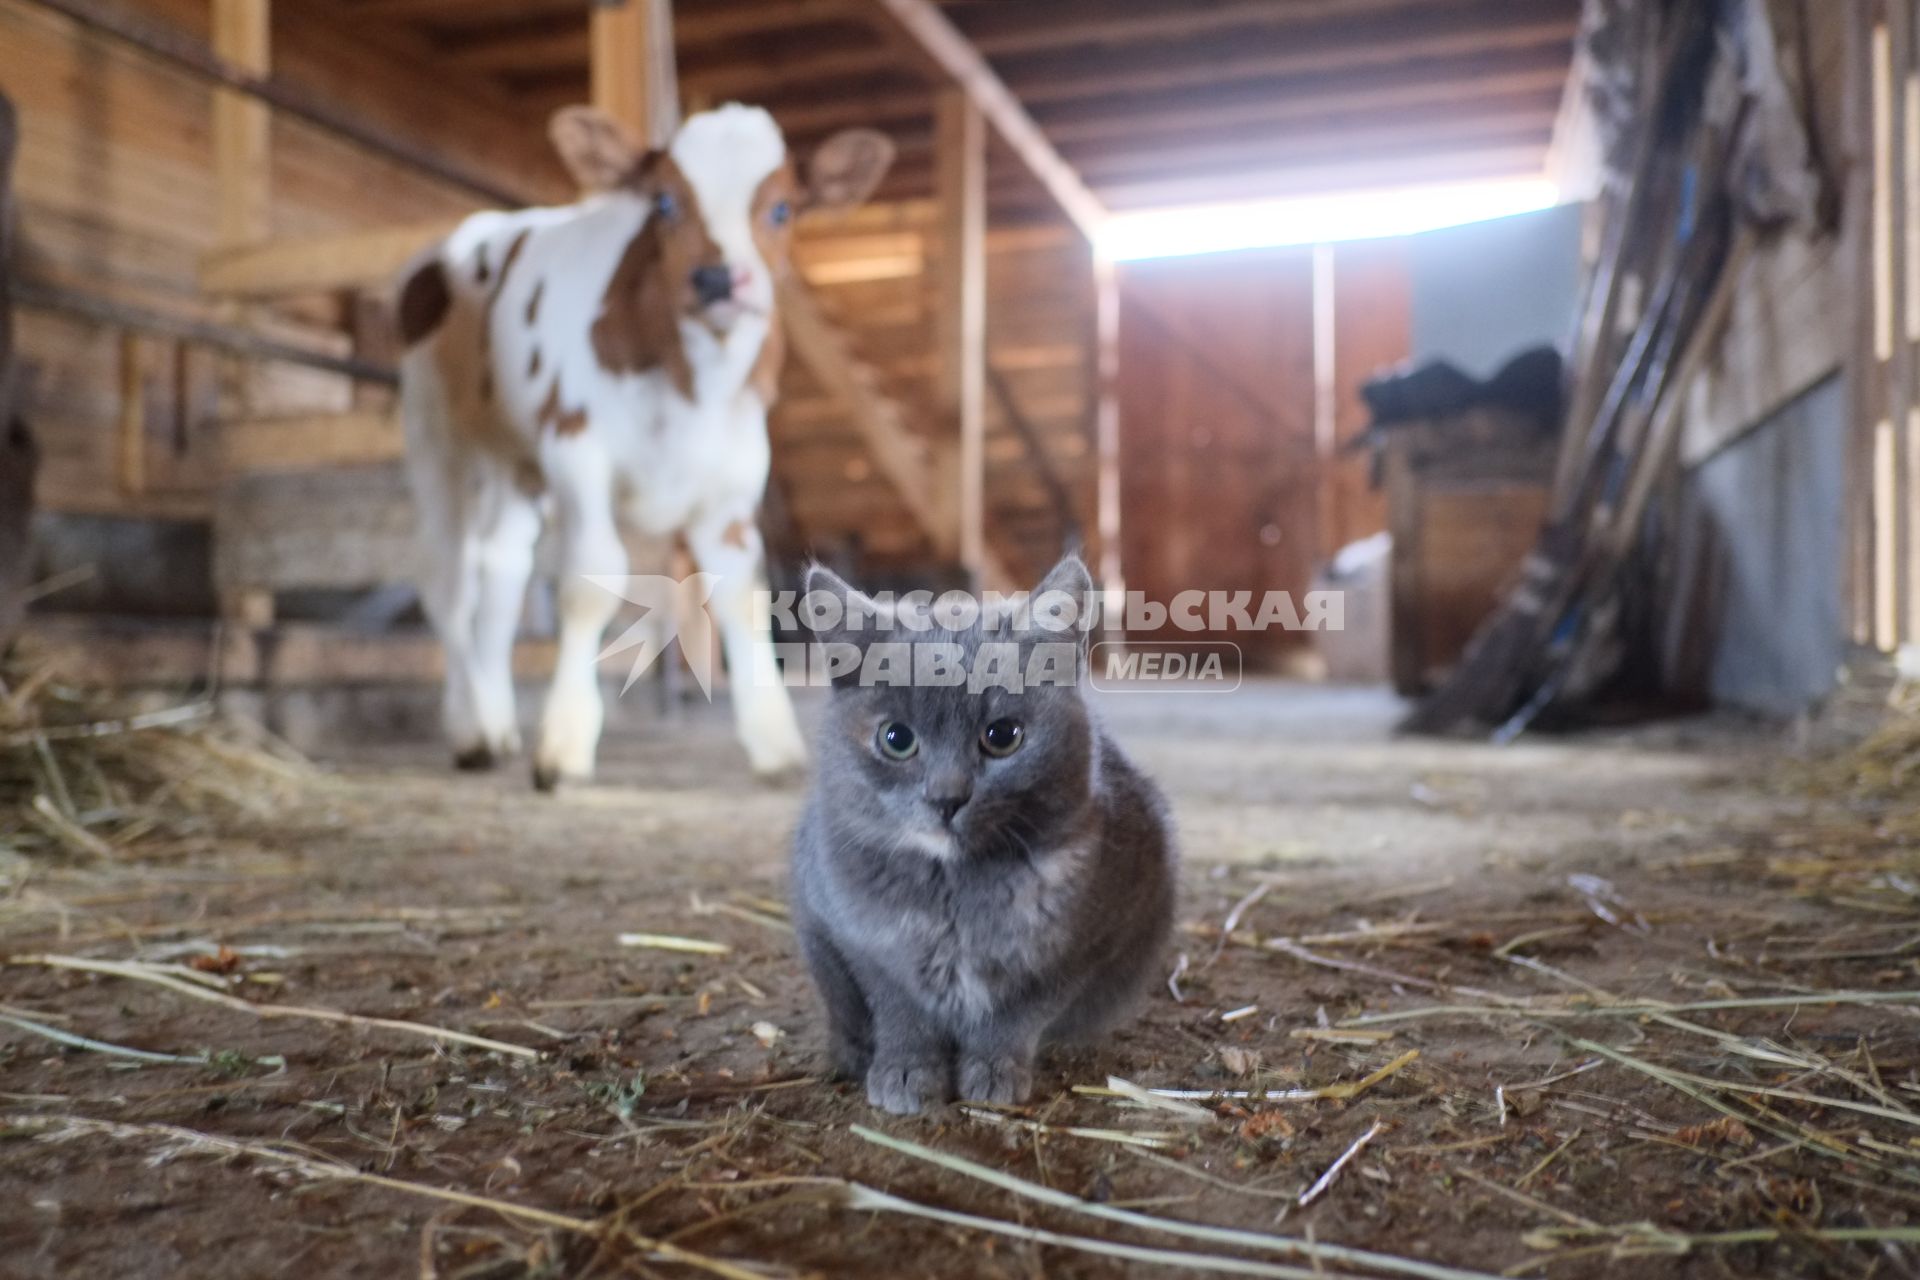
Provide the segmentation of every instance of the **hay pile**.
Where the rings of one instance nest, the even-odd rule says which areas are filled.
[[[1893,691],[1875,729],[1856,745],[1823,765],[1816,781],[1821,790],[1870,803],[1900,802],[1920,799],[1920,684],[1908,684]]]
[[[309,774],[302,761],[259,729],[217,713],[211,700],[161,700],[77,687],[64,680],[56,665],[16,648],[0,657],[0,855],[96,860],[168,856],[226,831],[269,818]]]

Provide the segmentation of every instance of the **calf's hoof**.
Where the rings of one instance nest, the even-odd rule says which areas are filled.
[[[490,771],[498,765],[498,759],[491,747],[483,744],[455,752],[453,761],[455,769],[461,772],[483,772]]]

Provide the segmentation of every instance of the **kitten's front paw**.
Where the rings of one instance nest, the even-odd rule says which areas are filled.
[[[1032,1063],[1011,1056],[969,1057],[962,1058],[959,1075],[959,1094],[965,1100],[1005,1105],[1026,1103],[1031,1098],[1033,1087]]]
[[[929,1060],[878,1061],[868,1070],[866,1078],[868,1100],[871,1105],[894,1115],[916,1115],[930,1106],[947,1102],[950,1076],[946,1064]]]

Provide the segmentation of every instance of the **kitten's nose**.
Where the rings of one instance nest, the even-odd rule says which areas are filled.
[[[955,787],[944,788],[938,792],[929,792],[927,798],[932,807],[940,814],[943,822],[950,827],[958,813],[969,801],[971,793],[971,783],[964,783]]]

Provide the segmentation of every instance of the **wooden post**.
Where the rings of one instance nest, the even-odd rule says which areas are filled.
[[[1846,369],[1848,402],[1847,491],[1848,528],[1847,591],[1852,640],[1867,648],[1876,644],[1877,588],[1875,568],[1878,548],[1875,502],[1875,442],[1883,411],[1878,378],[1874,184],[1876,120],[1873,43],[1875,21],[1868,5],[1849,6],[1845,36],[1846,136],[1843,262],[1854,289],[1854,321]]]
[[[1120,369],[1121,291],[1117,264],[1096,254],[1094,269],[1096,287],[1095,444],[1097,463],[1097,517],[1099,537],[1098,568],[1102,589],[1110,595],[1125,591],[1121,542],[1121,410],[1119,381]]]
[[[948,88],[938,94],[936,140],[936,199],[940,224],[941,261],[935,317],[937,354],[937,395],[940,411],[957,427],[957,471],[951,491],[956,501],[955,542],[961,563],[978,589],[986,561],[985,528],[985,454],[987,375],[986,318],[987,271],[986,132],[983,114],[964,91]]]
[[[24,593],[31,569],[31,528],[38,455],[33,439],[15,411],[13,391],[15,377],[12,320],[12,272],[14,265],[10,241],[13,222],[12,172],[17,140],[17,121],[13,106],[0,92],[0,651],[6,647],[25,607]]]
[[[216,250],[229,250],[266,241],[271,235],[271,108],[261,101],[228,87],[214,89],[212,133],[214,154]],[[211,0],[211,41],[215,55],[239,69],[263,77],[271,71],[271,0]],[[272,592],[251,588],[222,592],[221,611],[228,620],[246,628],[270,627],[274,618]],[[223,362],[220,379],[225,416],[249,416],[252,411],[251,365],[235,358]],[[246,310],[235,303],[218,307],[215,317],[225,323],[243,324]]]
[[[147,417],[144,343],[138,334],[128,331],[119,336],[119,405],[117,451],[117,472],[119,489],[123,494],[136,497],[145,493],[147,485],[146,438]]]
[[[1319,244],[1312,250],[1312,346],[1314,377],[1314,452],[1317,480],[1314,491],[1321,556],[1330,559],[1343,543],[1346,523],[1338,472],[1338,416],[1339,402],[1337,332],[1337,251],[1332,244]]]
[[[1894,567],[1892,598],[1896,645],[1911,644],[1920,633],[1920,618],[1916,618],[1913,502],[1917,492],[1913,436],[1915,353],[1911,280],[1915,210],[1910,166],[1912,77],[1914,72],[1913,0],[1895,0],[1887,6],[1888,44],[1891,58],[1888,126],[1890,255],[1888,285],[1892,344],[1889,374],[1891,383],[1888,404],[1892,432],[1894,504],[1891,512]]]
[[[627,126],[635,138],[653,148],[669,144],[681,121],[674,43],[671,0],[595,0],[591,16],[591,91],[593,104]]]
[[[217,240],[224,247],[252,244],[270,237],[270,108],[264,103],[230,88],[215,88],[213,103],[213,142],[217,199],[216,222]],[[212,44],[217,56],[241,69],[263,77],[271,70],[271,0],[212,0]]]

